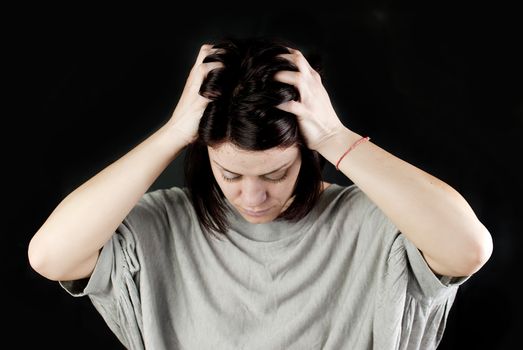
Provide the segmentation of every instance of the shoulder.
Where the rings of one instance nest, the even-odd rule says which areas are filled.
[[[380,210],[371,199],[355,184],[347,185],[340,185],[335,183],[331,184],[324,182],[325,188],[324,187],[325,192],[323,200],[326,206],[326,209],[333,214],[335,213],[349,217],[350,216],[353,220],[357,217],[360,221],[366,216],[376,211]]]
[[[322,191],[326,191],[325,192],[331,201],[336,201],[340,200],[354,202],[366,202],[370,200],[362,190],[358,186],[354,184],[348,185],[341,185],[336,183],[332,183],[322,182],[323,187]],[[325,190],[329,189],[328,191]]]
[[[177,216],[183,216],[190,208],[190,204],[188,200],[186,192],[181,187],[175,187],[152,190],[144,194],[138,201],[126,218],[132,222],[145,222],[153,220],[162,221],[173,215]],[[177,215],[177,213],[183,213],[182,215]]]
[[[174,206],[186,205],[188,201],[188,195],[185,188],[181,187],[173,186],[174,187],[158,189],[147,192],[142,196],[137,204],[139,206],[151,209],[151,210],[163,208],[163,209]]]
[[[140,241],[142,245],[153,246],[157,248],[166,242],[173,234],[177,235],[184,232],[197,221],[196,215],[194,209],[189,201],[186,193],[182,187],[172,187],[149,191],[144,194],[126,217],[124,224],[132,231],[137,233],[142,232],[147,232],[147,234],[138,234],[136,239]],[[155,234],[157,244],[153,244],[145,237],[149,237]]]

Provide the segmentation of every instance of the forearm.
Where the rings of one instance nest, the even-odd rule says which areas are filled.
[[[360,188],[423,253],[429,264],[436,273],[453,276],[468,275],[480,268],[490,256],[492,245],[490,234],[478,219],[466,200],[454,189],[442,181],[414,166],[398,158],[369,141],[359,145],[341,160],[339,168],[350,180]],[[346,128],[325,143],[318,151],[334,165],[349,146],[362,137]]]
[[[51,214],[31,240],[29,248],[29,257],[32,265],[38,272],[51,278],[66,274],[87,259],[91,258],[108,240],[125,217],[163,171],[178,155],[185,146],[185,142],[177,135],[175,130],[170,124],[166,124],[122,157],[108,166],[68,195],[62,201]]]

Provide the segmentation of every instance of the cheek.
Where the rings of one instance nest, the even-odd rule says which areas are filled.
[[[228,198],[231,198],[235,196],[239,193],[240,185],[239,187],[239,182],[229,182],[223,179],[223,177],[220,170],[218,169],[214,169],[213,167],[212,171],[216,181],[224,195]]]
[[[290,179],[277,183],[266,183],[264,188],[269,198],[276,199],[286,199],[292,193],[295,179]],[[222,191],[225,196],[230,199],[233,199],[241,197],[242,188],[241,181],[235,182],[229,182],[220,177],[222,176],[218,174],[216,180]]]

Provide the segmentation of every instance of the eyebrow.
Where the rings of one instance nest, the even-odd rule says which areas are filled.
[[[279,171],[280,170],[288,166],[292,163],[292,161],[285,164],[277,169],[274,170],[264,174],[261,176],[268,175],[269,175]],[[241,174],[236,173],[229,170],[225,168],[219,164],[215,161],[213,159],[213,162],[219,166],[219,167],[228,172],[235,175],[240,175],[241,177]]]

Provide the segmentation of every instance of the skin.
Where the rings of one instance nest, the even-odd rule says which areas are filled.
[[[468,203],[456,190],[436,177],[397,157],[369,140],[359,145],[341,160],[339,170],[363,191],[390,219],[398,228],[422,253],[429,266],[437,275],[454,276],[468,276],[479,270],[487,261],[491,255],[493,247],[492,237],[486,227],[481,223]],[[296,115],[302,132],[309,148],[317,151],[332,164],[336,164],[347,148],[362,139],[362,135],[358,134],[342,123],[332,105],[328,94],[319,75],[309,64],[301,52],[290,48],[290,54],[280,55],[295,64],[299,71],[279,71],[274,78],[279,81],[295,86],[300,94],[300,100],[286,102],[276,107]],[[442,142],[446,141],[442,135]]]
[[[209,100],[199,95],[198,91],[208,72],[222,66],[220,62],[203,63],[204,58],[211,53],[211,45],[203,45],[200,49],[194,65],[190,71],[181,96],[171,118],[164,125],[127,153],[78,187],[61,201],[31,239],[28,249],[28,259],[33,269],[43,276],[51,280],[73,280],[89,277],[94,269],[101,249],[110,238],[125,217],[168,165],[172,163],[189,143],[196,139],[199,122]]]
[[[28,257],[31,265],[37,272],[51,280],[72,280],[90,276],[95,266],[99,252],[121,222],[156,179],[190,142],[196,139],[199,122],[208,100],[197,93],[208,71],[221,67],[221,63],[203,63],[203,59],[213,51],[211,45],[203,45],[191,70],[180,99],[170,120],[158,130],[137,146],[84,183],[63,199],[32,238],[28,248]],[[339,170],[365,193],[417,247],[435,273],[448,276],[464,276],[473,274],[487,262],[493,250],[492,238],[488,230],[478,219],[469,204],[457,191],[444,182],[388,152],[372,142],[367,141],[352,150],[341,162]],[[317,151],[332,164],[336,164],[347,148],[363,137],[341,123],[321,79],[298,50],[290,49],[290,54],[280,55],[298,66],[299,72],[279,71],[273,79],[295,86],[300,92],[300,100],[286,102],[276,107],[296,115],[308,148]],[[211,158],[217,157],[223,167],[242,175],[241,181],[231,183],[223,181],[221,171],[213,167],[214,175],[230,202],[237,208],[244,206],[256,209],[272,208],[266,216],[255,218],[242,214],[250,222],[264,222],[272,220],[289,204],[299,168],[298,162],[294,163],[287,180],[279,184],[263,181],[260,176],[297,157],[297,151],[270,150],[270,152],[226,152],[227,148],[208,151]]]
[[[297,180],[301,165],[301,155],[298,147],[293,146],[285,149],[276,148],[264,151],[255,152],[242,150],[229,143],[225,143],[216,148],[208,147],[209,157],[213,175],[227,199],[248,222],[255,223],[265,223],[273,220],[291,204],[294,198],[292,194]],[[245,209],[256,211],[271,209],[260,217],[250,215]],[[284,166],[286,167],[273,173],[269,173]],[[323,183],[324,188],[331,184]],[[233,181],[228,181],[223,178],[233,179]]]

